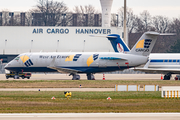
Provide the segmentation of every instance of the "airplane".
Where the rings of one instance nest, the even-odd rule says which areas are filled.
[[[148,61],[148,57],[153,48],[158,36],[160,35],[160,33],[154,32],[145,32],[130,51],[128,47],[127,46],[122,40],[119,35],[115,34],[113,34],[106,36],[111,43],[115,52],[51,52],[47,53],[43,52],[31,53],[24,53],[19,55],[11,61],[5,66],[5,69],[11,71],[15,72],[16,74],[14,78],[19,80],[19,76],[18,73],[21,72],[53,72],[68,73],[73,76],[71,80],[79,80],[80,78],[79,73],[84,73],[87,75],[87,79],[89,80],[93,80],[95,79],[93,74],[97,73],[106,72],[118,71],[131,68],[134,67],[144,64]]]
[[[164,74],[164,76],[163,80],[170,80],[170,79],[173,73],[174,74],[180,74],[180,54],[176,53],[160,53],[162,54],[156,53],[152,54],[152,52],[149,56],[149,60],[148,61],[143,68],[134,68],[135,71],[140,71],[150,73],[155,73]]]
[[[164,74],[164,76],[163,80],[170,80],[170,79],[173,73],[174,74],[180,74],[180,54],[176,53],[150,53],[148,61],[144,66],[143,68],[138,68],[134,67],[133,69],[134,71],[138,71],[150,73],[155,73]],[[176,33],[160,33],[162,34],[158,34],[161,35],[176,35]],[[115,47],[114,50],[115,52],[119,52]]]

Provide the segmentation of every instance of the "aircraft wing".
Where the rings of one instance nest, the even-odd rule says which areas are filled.
[[[56,70],[61,73],[75,73],[80,72],[80,71],[72,69],[67,68],[63,68],[55,66],[55,59],[54,57],[50,65],[46,67],[48,67],[48,68]]]
[[[167,69],[159,68],[154,69],[156,68],[134,68],[134,71],[140,71],[150,73],[159,73],[163,74],[170,73],[176,74],[180,74],[180,69],[175,69],[171,68]]]
[[[48,66],[48,68],[56,70],[61,73],[75,73],[80,72],[80,71],[72,69],[66,68],[61,68],[53,66]]]

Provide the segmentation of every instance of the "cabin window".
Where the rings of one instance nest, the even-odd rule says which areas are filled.
[[[166,60],[166,62],[169,62],[169,60]]]

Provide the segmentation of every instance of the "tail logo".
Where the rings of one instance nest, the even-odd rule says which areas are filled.
[[[144,40],[145,39],[141,40],[137,43],[136,48],[136,52],[149,52],[149,48],[151,44],[152,40],[150,39],[146,39]]]
[[[117,50],[122,53],[124,52],[124,50],[123,46],[119,43],[117,45]]]
[[[26,56],[21,56],[20,58],[26,67],[29,67],[33,65],[33,63],[29,57],[25,55]]]

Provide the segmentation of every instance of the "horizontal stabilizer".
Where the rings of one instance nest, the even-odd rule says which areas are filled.
[[[154,32],[148,31],[150,32],[146,32],[146,35],[152,35],[159,36],[159,35],[163,36],[168,35],[166,36],[173,35],[178,35],[175,33],[160,33]]]
[[[165,35],[163,36],[168,35],[166,36],[173,35],[178,35],[175,33],[161,33],[160,35],[162,36]]]
[[[128,52],[131,50],[129,48],[126,44],[120,37],[121,36],[116,34],[112,34],[107,36],[102,35],[104,36],[100,35],[89,35],[92,37],[100,37],[109,38],[107,39],[111,42],[112,48],[113,46],[114,51],[120,53]]]
[[[117,36],[113,36],[101,35],[88,35],[91,37],[97,37],[110,38],[117,38]]]

